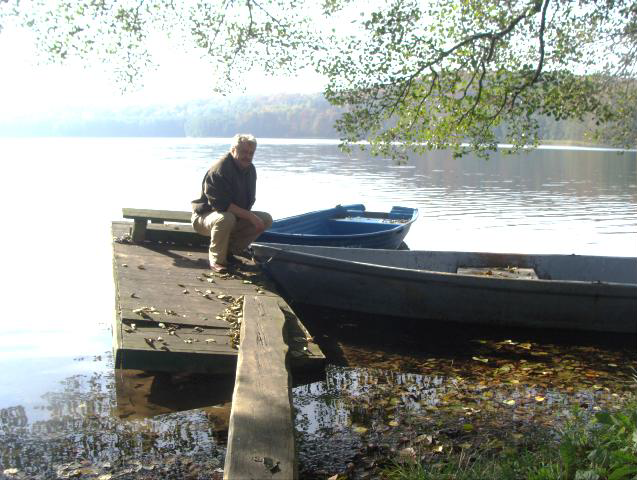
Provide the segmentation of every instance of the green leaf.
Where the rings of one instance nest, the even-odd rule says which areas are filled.
[[[584,471],[578,470],[575,475],[574,480],[600,480],[601,477],[600,477],[598,473],[593,470],[586,470]]]
[[[630,476],[631,475],[637,474],[637,465],[625,465],[616,469],[608,476],[608,480],[621,480]]]

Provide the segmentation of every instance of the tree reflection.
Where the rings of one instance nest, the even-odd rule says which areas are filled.
[[[143,472],[143,478],[166,478],[168,474],[187,479],[191,472],[206,473],[210,477],[219,474],[225,454],[225,441],[233,381],[216,378],[184,376],[169,377],[133,371],[116,371],[105,374],[77,375],[65,379],[59,390],[42,395],[43,404],[37,408],[45,413],[45,418],[30,422],[24,406],[14,406],[0,410],[0,471],[13,468],[18,470],[14,478],[68,478],[76,476],[90,477],[116,472],[124,478],[137,478]]]

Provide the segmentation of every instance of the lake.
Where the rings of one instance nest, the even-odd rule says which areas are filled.
[[[201,178],[211,162],[228,149],[228,139],[98,138],[28,138],[0,140],[0,156],[4,170],[0,192],[4,227],[0,243],[3,254],[3,331],[0,340],[0,444],[20,443],[21,448],[3,452],[0,469],[12,467],[5,459],[29,459],[51,439],[66,435],[70,448],[54,455],[57,465],[73,461],[73,452],[106,462],[119,457],[112,452],[144,452],[148,438],[159,438],[163,448],[178,450],[181,440],[173,425],[188,424],[201,438],[203,456],[213,437],[207,430],[206,415],[197,410],[126,423],[109,416],[115,400],[110,327],[114,313],[110,222],[121,218],[121,207],[185,210],[199,193]],[[393,204],[420,208],[420,216],[405,240],[411,249],[637,256],[637,153],[608,150],[551,147],[509,157],[498,151],[485,160],[470,157],[453,160],[449,152],[434,152],[399,165],[360,153],[344,156],[334,141],[261,139],[254,160],[258,173],[256,209],[268,211],[276,218],[347,203],[364,203],[369,210],[388,210]],[[111,431],[110,436],[88,446],[72,436],[78,416],[85,418],[99,418],[94,431]],[[35,470],[52,472],[51,462]],[[218,468],[223,455],[219,454],[211,468]],[[131,437],[115,435],[115,431],[127,431]]]

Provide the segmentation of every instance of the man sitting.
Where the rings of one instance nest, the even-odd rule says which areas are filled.
[[[232,255],[242,253],[258,235],[271,226],[272,218],[267,212],[251,211],[256,197],[256,170],[252,162],[257,145],[256,137],[248,134],[236,134],[231,149],[212,165],[203,178],[200,198],[193,200],[191,221],[195,231],[202,235],[210,235],[209,259],[211,269],[216,272],[226,272],[228,261],[235,259]]]

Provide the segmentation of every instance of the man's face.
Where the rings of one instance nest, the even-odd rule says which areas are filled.
[[[244,169],[248,168],[251,165],[254,154],[256,150],[256,145],[246,142],[244,142],[231,149],[231,153],[235,160],[235,162],[239,168]]]

